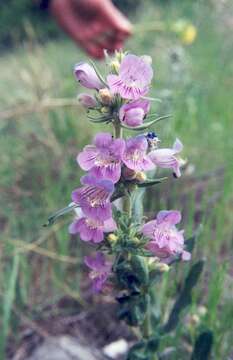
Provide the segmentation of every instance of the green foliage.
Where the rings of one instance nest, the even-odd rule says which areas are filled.
[[[51,37],[57,36],[60,32],[57,27],[51,19],[49,15],[46,11],[42,11],[35,5],[37,4],[30,0],[11,0],[7,1],[3,1],[1,4],[0,21],[0,47],[2,46],[7,47],[14,44],[28,36],[27,32],[27,28],[29,23],[33,24],[33,27],[37,36],[41,39],[47,39]]]
[[[191,292],[198,281],[201,274],[203,270],[204,262],[205,261],[201,260],[192,265],[192,266],[187,277],[186,277],[183,288],[180,293],[174,305],[168,320],[164,327],[162,328],[162,332],[166,333],[171,331],[175,329],[178,324],[180,317],[181,312],[189,305],[190,305],[192,300],[191,296]]]

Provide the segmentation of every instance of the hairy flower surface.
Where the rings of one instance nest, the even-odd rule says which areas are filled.
[[[149,90],[149,86],[151,82],[153,75],[153,71],[151,65],[149,64],[142,58],[132,54],[127,54],[123,59],[121,63],[118,76],[112,74],[108,75],[107,80],[109,87],[113,94],[120,94],[123,99],[130,99],[135,100],[147,94]]]
[[[90,174],[98,179],[105,179],[110,180],[114,183],[118,182],[120,178],[121,174],[121,163],[122,157],[125,147],[125,141],[122,139],[114,139],[110,133],[100,133],[95,136],[94,143],[95,144],[86,146],[82,152],[78,155],[77,159],[78,163],[82,169],[86,171],[90,171]]]
[[[80,206],[85,216],[89,217],[93,219],[103,221],[109,219],[112,215],[112,211],[111,207],[110,198],[114,190],[114,185],[111,181],[107,180],[99,180],[92,176],[86,175],[81,178],[81,182],[83,185],[83,187],[77,189],[72,192],[72,201]]]
[[[101,291],[111,272],[111,269],[112,265],[108,262],[106,260],[104,256],[101,252],[97,252],[95,257],[87,256],[85,257],[84,261],[85,263],[91,270],[89,277],[92,281],[93,285],[93,291],[97,293]]]
[[[148,143],[146,137],[143,135],[138,135],[137,137],[131,138],[126,141],[126,147],[125,151],[123,155],[123,161],[126,166],[130,169],[136,171],[145,171],[152,170],[155,166],[147,154],[148,147]]]
[[[150,152],[148,156],[155,165],[162,168],[172,168],[176,177],[180,177],[181,176],[180,167],[184,164],[184,160],[178,157],[177,156],[178,153],[182,151],[183,147],[183,145],[178,138],[176,140],[172,148],[156,149]]]
[[[70,224],[69,228],[69,232],[72,234],[78,234],[79,232],[80,238],[81,240],[89,242],[98,243],[104,240],[104,233],[115,231],[117,228],[116,222],[115,222],[112,217],[107,220],[103,221],[89,218],[84,216],[81,216],[81,218],[77,218]]]
[[[80,83],[83,86],[90,89],[94,89],[98,90],[104,87],[104,86],[97,75],[93,67],[89,64],[84,62],[79,62],[81,63],[76,64],[74,68],[74,73],[76,78]]]
[[[120,120],[122,123],[132,127],[138,126],[142,124],[144,119],[150,108],[150,104],[148,100],[143,100],[139,99],[128,103],[123,105],[120,109],[119,112],[119,116]]]
[[[176,255],[181,254],[183,260],[190,260],[190,253],[184,250],[184,241],[183,230],[178,230],[175,225],[181,221],[181,212],[174,210],[169,211],[165,210],[158,213],[156,219],[148,222],[142,228],[142,232],[144,236],[151,240],[149,242],[147,245],[147,249],[149,250],[157,256],[161,258],[167,258]]]

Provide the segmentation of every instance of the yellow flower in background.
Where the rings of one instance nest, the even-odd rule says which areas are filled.
[[[190,24],[190,26],[189,24],[185,30],[184,30],[182,34],[181,39],[183,43],[183,44],[188,45],[192,44],[195,40],[197,36],[197,29],[194,25]]]
[[[174,25],[173,23],[172,29],[180,38],[183,44],[186,45],[191,45],[195,40],[197,36],[197,28],[191,23],[183,19],[179,19]]]

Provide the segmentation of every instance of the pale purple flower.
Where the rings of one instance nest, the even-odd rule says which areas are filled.
[[[184,250],[184,241],[183,230],[178,230],[175,225],[181,221],[181,214],[179,211],[173,210],[168,211],[167,210],[158,212],[156,219],[148,222],[142,228],[142,234],[150,240],[146,247],[153,253],[160,258],[168,258],[172,256],[181,254],[183,260],[190,260],[191,256],[190,253]]]
[[[85,264],[91,269],[91,271],[89,275],[89,277],[92,281],[93,286],[92,284],[93,291],[97,293],[101,291],[111,272],[112,267],[111,263],[107,262],[104,256],[101,252],[97,252],[96,256],[94,257],[86,256],[84,259]]]
[[[132,54],[127,54],[123,59],[121,63],[118,76],[112,74],[108,75],[107,80],[109,87],[113,94],[118,93],[123,99],[131,99],[135,100],[147,94],[149,90],[149,86],[151,82],[153,75],[153,71],[151,65],[149,64],[142,58]]]
[[[95,98],[91,95],[86,93],[82,93],[78,95],[78,100],[80,104],[84,107],[88,109],[91,108],[95,108],[97,106],[97,102]]]
[[[94,89],[98,90],[104,87],[103,83],[101,82],[94,69],[90,64],[83,62],[79,62],[81,63],[76,64],[74,68],[74,73],[76,78],[80,83],[83,86],[90,89]]]
[[[120,120],[122,123],[132,127],[138,126],[142,124],[144,119],[150,108],[150,104],[148,100],[143,100],[139,99],[128,103],[123,105],[120,109],[119,112],[119,116]]]
[[[137,137],[131,138],[126,141],[126,148],[124,153],[122,159],[125,165],[130,169],[136,171],[143,171],[152,170],[155,166],[148,156],[147,153],[148,147],[148,143],[146,137],[143,135],[138,135]]]
[[[84,215],[93,219],[103,221],[109,219],[112,215],[112,211],[111,207],[110,198],[114,190],[114,184],[109,180],[99,180],[91,175],[86,175],[81,178],[81,182],[83,185],[83,187],[77,189],[72,192],[72,201],[81,207],[82,211]]]
[[[100,180],[101,179],[111,180],[114,183],[118,182],[120,178],[121,174],[121,163],[122,157],[125,147],[125,141],[122,139],[114,139],[110,133],[100,133],[96,135],[94,141],[94,145],[90,145],[86,146],[82,152],[77,156],[77,160],[81,168],[86,171],[90,171],[90,175]]]
[[[176,177],[180,177],[181,176],[180,167],[184,164],[184,160],[180,158],[176,155],[183,150],[183,145],[178,138],[176,140],[172,148],[156,149],[150,152],[148,156],[155,165],[162,168],[172,168],[174,173]]]
[[[115,231],[117,227],[116,223],[113,218],[109,218],[109,219],[104,221],[100,220],[93,219],[83,216],[77,218],[70,224],[69,229],[69,233],[74,235],[79,233],[80,239],[84,241],[89,242],[98,243],[104,240],[104,233]]]

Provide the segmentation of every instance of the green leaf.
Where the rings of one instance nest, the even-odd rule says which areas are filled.
[[[170,115],[164,115],[166,116],[161,116],[151,121],[147,122],[146,122],[143,124],[139,126],[133,127],[128,126],[121,123],[121,127],[127,129],[127,130],[140,131],[144,130],[148,128],[156,123],[160,121],[168,118],[172,116]]]
[[[108,122],[112,119],[108,116],[94,117],[88,116],[88,119],[93,123],[101,123]]]
[[[144,342],[143,340],[137,343],[130,349],[128,353],[127,360],[148,360],[148,357],[146,352],[146,348],[147,344],[145,340]]]
[[[2,332],[1,347],[4,346],[4,342],[8,333],[12,307],[14,302],[16,291],[16,285],[19,268],[19,261],[20,257],[18,253],[16,253],[13,258],[13,263],[8,282],[6,285],[6,289],[4,297],[3,308],[2,328]]]
[[[66,207],[61,209],[57,211],[49,217],[47,223],[42,226],[49,226],[51,225],[62,216],[72,211],[79,206],[76,205],[78,204],[72,203]]]
[[[142,183],[137,184],[137,186],[141,188],[146,187],[152,186],[163,182],[164,181],[168,179],[167,177],[162,177],[164,178],[152,179],[148,180]]]
[[[163,333],[169,332],[175,329],[179,322],[180,317],[181,313],[186,307],[190,305],[192,300],[191,295],[192,290],[197,283],[201,274],[203,270],[204,264],[204,262],[205,261],[201,260],[197,262],[192,266],[186,279],[182,290],[180,294],[173,307],[168,320],[161,330],[162,330],[162,334]]]
[[[149,277],[149,272],[148,267],[144,258],[140,256],[132,256],[131,261],[132,270],[140,282],[145,285],[148,283]]]
[[[191,359],[192,360],[208,360],[210,357],[212,347],[213,343],[213,332],[208,330],[209,331],[205,331],[200,334],[195,343],[193,353]]]

